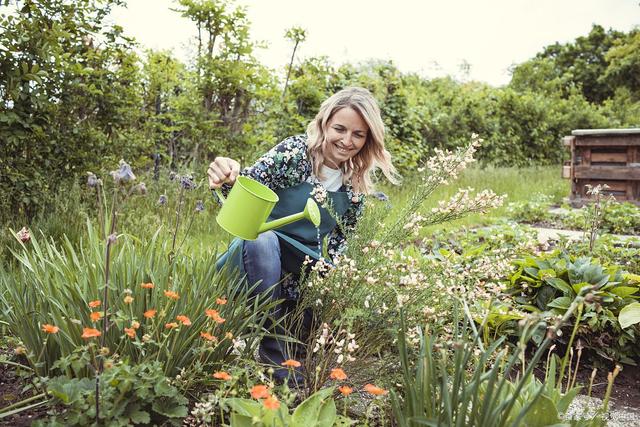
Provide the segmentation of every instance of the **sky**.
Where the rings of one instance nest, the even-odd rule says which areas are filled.
[[[229,3],[236,6],[246,6],[253,40],[266,42],[267,48],[256,51],[255,56],[266,66],[283,72],[290,58],[293,45],[283,37],[286,29],[299,25],[307,31],[307,38],[295,54],[298,59],[324,55],[336,66],[346,62],[355,64],[372,59],[392,60],[402,72],[416,72],[428,79],[449,74],[461,80],[478,80],[497,86],[506,84],[510,81],[509,67],[532,57],[546,46],[556,42],[565,43],[588,34],[593,24],[626,32],[640,25],[640,0],[359,0],[237,0]],[[195,46],[196,25],[169,8],[177,8],[177,0],[128,0],[127,8],[119,7],[112,12],[109,20],[122,26],[127,34],[135,37],[143,48],[172,50],[180,60],[187,61]],[[471,65],[467,74],[460,70],[463,63]]]

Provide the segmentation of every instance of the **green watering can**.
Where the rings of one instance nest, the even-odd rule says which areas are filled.
[[[250,178],[239,175],[226,200],[219,189],[215,191],[223,205],[216,218],[218,224],[226,231],[235,236],[245,240],[255,240],[260,233],[306,218],[316,226],[320,225],[321,219],[319,208],[311,197],[307,201],[304,211],[274,220],[267,223],[266,221],[275,205],[279,200],[278,195],[266,186]]]

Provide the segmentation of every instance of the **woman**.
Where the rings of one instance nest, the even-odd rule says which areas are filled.
[[[313,197],[320,207],[321,219],[319,230],[309,221],[299,221],[273,231],[263,233],[254,241],[235,240],[217,264],[231,263],[246,274],[249,285],[260,281],[255,293],[270,291],[273,299],[297,300],[296,280],[289,281],[293,286],[280,283],[284,276],[298,278],[306,256],[317,261],[322,255],[321,243],[327,235],[327,254],[333,262],[343,253],[346,247],[345,233],[353,230],[363,210],[365,195],[373,193],[372,175],[376,167],[380,169],[389,181],[398,184],[398,176],[392,164],[390,155],[384,146],[384,127],[376,101],[365,88],[351,87],[340,91],[323,102],[318,113],[307,129],[307,134],[287,138],[264,155],[252,166],[240,172],[240,164],[231,158],[218,157],[208,166],[209,187],[229,190],[239,174],[250,177],[269,187],[280,197],[270,217],[274,219],[302,211],[308,198]],[[282,362],[296,356],[280,341],[266,337],[260,344],[260,355],[263,361],[280,366]],[[282,368],[275,371],[275,378],[282,381],[289,371]],[[283,317],[285,309],[280,309],[275,317]]]

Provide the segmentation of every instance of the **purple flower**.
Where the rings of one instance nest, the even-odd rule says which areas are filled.
[[[96,175],[91,172],[87,172],[88,176],[87,180],[87,184],[88,186],[93,188],[96,187],[101,184],[101,180],[96,177]]]
[[[191,175],[189,175],[179,176],[180,180],[180,184],[184,190],[191,190],[196,188],[196,185]]]
[[[131,169],[130,165],[123,160],[120,160],[119,165],[119,170],[111,171],[110,173],[116,182],[127,182],[135,180],[136,178]]]
[[[202,200],[198,200],[196,203],[195,211],[197,212],[201,212],[204,211],[204,204]]]
[[[165,194],[161,194],[163,195],[160,195],[157,203],[162,206],[166,205],[168,201],[167,196]]]
[[[110,234],[107,238],[108,243],[113,244],[116,242],[117,237],[116,233],[112,233],[114,234]]]

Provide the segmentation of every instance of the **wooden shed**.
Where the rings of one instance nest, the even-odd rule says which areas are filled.
[[[563,143],[571,149],[571,160],[565,163],[563,170],[563,177],[571,179],[571,188],[570,203],[575,206],[581,206],[589,199],[586,186],[591,185],[605,184],[610,187],[602,193],[613,195],[617,201],[628,201],[640,205],[640,128],[631,129],[581,129],[572,131],[572,135],[563,138]]]

